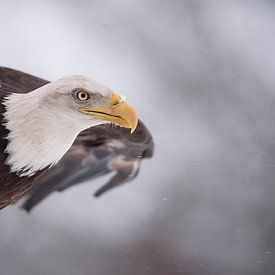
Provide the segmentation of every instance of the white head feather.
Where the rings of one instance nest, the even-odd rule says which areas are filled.
[[[4,114],[5,122],[5,127],[9,130],[8,143],[6,151],[9,155],[6,162],[10,167],[11,171],[16,173],[21,176],[31,176],[37,171],[56,164],[68,150],[71,146],[78,134],[83,130],[106,122],[99,120],[94,117],[83,114],[78,111],[79,104],[73,97],[72,92],[77,89],[82,89],[93,92],[98,97],[95,104],[110,104],[112,91],[98,83],[83,76],[69,76],[48,84],[27,94],[12,94],[6,97],[4,103],[6,110]]]

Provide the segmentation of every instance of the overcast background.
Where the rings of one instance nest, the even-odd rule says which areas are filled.
[[[264,0],[253,1],[231,0],[166,0],[60,1],[0,1],[0,64],[21,70],[51,80],[70,74],[84,74],[127,96],[128,101],[135,105],[141,118],[153,135],[156,146],[154,159],[143,161],[141,173],[135,181],[111,192],[99,199],[93,199],[92,194],[107,178],[76,186],[66,191],[52,195],[29,214],[20,209],[20,203],[0,211],[0,261],[1,275],[59,274],[74,275],[152,275],[181,274],[238,275],[272,275],[275,269],[275,199],[275,2]]]

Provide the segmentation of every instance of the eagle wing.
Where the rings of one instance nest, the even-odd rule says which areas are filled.
[[[133,180],[137,175],[139,171],[142,158],[149,158],[153,156],[154,145],[152,137],[150,133],[143,123],[139,120],[137,128],[132,135],[128,129],[112,126],[108,124],[94,127],[81,132],[70,149],[55,167],[51,168],[49,172],[38,180],[29,191],[29,196],[22,207],[29,211],[36,205],[54,191],[62,191],[74,185],[85,182],[110,173],[113,174],[109,181],[95,193],[95,196],[99,196],[112,188]],[[0,67],[0,90],[8,92],[21,93],[26,93],[35,89],[48,83],[48,81],[10,68]]]

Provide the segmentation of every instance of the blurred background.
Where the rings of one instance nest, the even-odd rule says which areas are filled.
[[[29,214],[20,208],[22,201],[1,211],[0,257],[1,275],[17,274],[24,275],[56,274],[77,275],[96,274],[129,275],[202,274],[221,275],[272,275],[275,269],[275,242],[274,238],[275,222],[275,49],[275,2],[270,0],[253,1],[229,0],[164,0],[140,1],[123,0],[40,1],[0,1],[1,18],[0,64],[17,69],[51,80],[70,74],[81,74],[86,75],[125,95],[135,105],[141,118],[153,135],[156,146],[154,159],[143,161],[141,172],[136,180],[107,194],[98,200],[91,195],[107,178],[76,186],[61,193],[54,193]]]

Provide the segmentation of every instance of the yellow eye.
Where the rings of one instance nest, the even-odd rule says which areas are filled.
[[[77,99],[83,102],[84,101],[88,101],[90,100],[90,96],[87,92],[83,91],[78,91],[76,97],[77,95]]]

